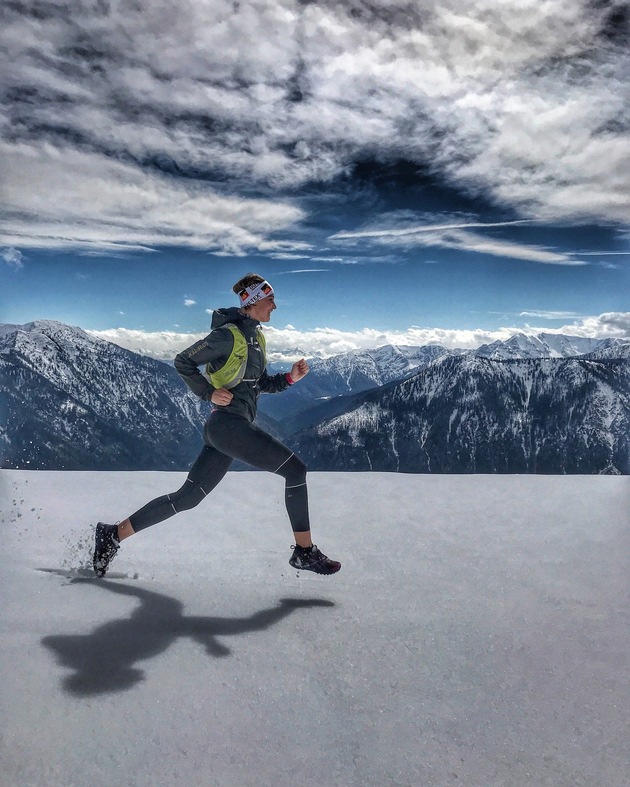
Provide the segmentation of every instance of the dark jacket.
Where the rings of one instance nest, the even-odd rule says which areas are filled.
[[[223,366],[233,349],[234,341],[232,334],[228,328],[224,327],[227,323],[234,323],[245,337],[248,345],[248,361],[245,373],[245,379],[238,385],[230,389],[233,399],[229,405],[215,408],[239,415],[251,422],[256,418],[258,396],[261,392],[272,393],[283,391],[290,387],[285,374],[268,375],[265,369],[263,352],[258,343],[256,330],[260,323],[243,315],[237,307],[213,311],[212,332],[199,342],[184,350],[176,356],[174,366],[186,384],[197,396],[209,401],[215,389],[209,381],[199,372],[199,367],[209,365],[212,372],[216,371]]]

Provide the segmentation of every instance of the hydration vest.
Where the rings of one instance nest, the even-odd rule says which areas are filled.
[[[226,323],[223,327],[228,328],[233,336],[234,342],[232,351],[224,365],[219,369],[213,372],[210,368],[210,364],[206,365],[205,375],[215,389],[223,388],[230,389],[243,382],[248,360],[248,343],[243,333],[233,323]],[[264,334],[258,326],[256,332],[256,337],[263,356],[263,370],[266,365],[266,342]]]

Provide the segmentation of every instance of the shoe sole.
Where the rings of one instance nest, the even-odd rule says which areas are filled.
[[[289,564],[294,568],[299,571],[299,570],[310,571],[322,575],[330,575],[336,573],[341,569],[341,565],[339,562],[334,568],[324,569],[314,566],[309,566],[297,565],[289,561]]]
[[[106,537],[103,533],[104,528],[109,526],[102,523],[98,523],[96,528],[95,537],[95,549],[92,562],[93,570],[97,578],[104,578],[111,562],[116,555],[120,547],[120,542],[118,542],[118,546],[109,554],[102,554],[98,557],[95,555],[98,548],[99,541],[102,542]]]

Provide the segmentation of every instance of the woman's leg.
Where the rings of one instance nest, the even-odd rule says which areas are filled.
[[[148,503],[118,525],[118,534],[119,540],[123,540],[137,532],[167,519],[182,511],[191,509],[199,504],[217,485],[225,475],[232,462],[232,458],[209,446],[204,446],[199,456],[192,467],[184,484],[175,492],[158,497]]]
[[[290,565],[299,570],[307,570],[322,574],[333,574],[340,570],[342,563],[330,559],[312,544],[310,529],[306,480],[306,466],[288,448],[256,426],[244,420],[213,414],[207,423],[204,437],[206,442],[214,446],[221,452],[242,460],[262,469],[268,470],[285,478],[285,498],[288,514],[293,528],[296,545],[292,556],[289,561]]]
[[[253,466],[279,475],[285,479],[285,504],[296,542],[299,546],[308,547],[312,545],[310,526],[306,477],[306,466],[290,449],[255,425],[241,418],[236,418],[219,413],[212,415],[206,425],[205,440],[222,453],[245,462]]]

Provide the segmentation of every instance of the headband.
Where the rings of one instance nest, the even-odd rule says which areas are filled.
[[[274,290],[266,280],[258,284],[252,285],[242,290],[239,294],[240,303],[241,307],[251,306],[260,300],[274,294]]]

